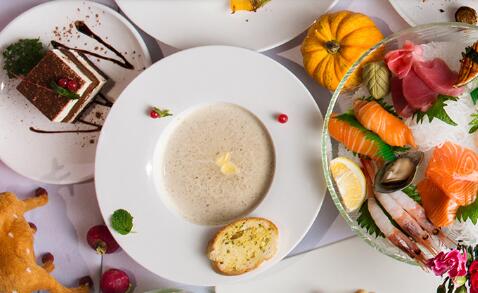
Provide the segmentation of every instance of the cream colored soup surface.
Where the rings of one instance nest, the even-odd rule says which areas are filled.
[[[275,164],[275,158],[273,146],[270,136],[261,122],[250,112],[238,106],[230,104],[212,104],[200,108],[185,116],[174,129],[168,138],[165,148],[162,166],[162,181],[167,195],[179,213],[188,220],[199,224],[210,225],[221,224],[233,219],[243,216],[251,211],[258,205],[269,189],[273,176]],[[226,163],[235,167],[233,172],[224,173],[220,168],[225,164],[216,161],[226,154],[230,157]]]

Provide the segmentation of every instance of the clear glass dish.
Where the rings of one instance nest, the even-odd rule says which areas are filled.
[[[339,143],[329,137],[328,126],[331,115],[334,112],[341,113],[349,109],[341,107],[341,101],[346,99],[350,100],[355,90],[342,91],[344,86],[350,76],[365,59],[376,51],[383,49],[387,52],[401,47],[406,40],[410,40],[416,44],[422,44],[432,42],[454,42],[463,49],[478,40],[478,27],[462,23],[448,22],[423,25],[407,29],[389,36],[385,38],[365,53],[353,64],[339,84],[332,97],[326,113],[323,126],[322,143],[322,156],[323,168],[327,185],[333,200],[339,212],[354,232],[370,245],[385,254],[399,261],[415,264],[415,261],[394,246],[384,238],[372,236],[364,229],[359,226],[356,220],[358,216],[357,212],[351,213],[347,213],[342,203],[336,186],[329,168],[330,160],[339,156]]]

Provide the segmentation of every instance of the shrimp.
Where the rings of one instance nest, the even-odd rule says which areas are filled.
[[[393,198],[386,194],[376,192],[375,194],[376,198],[387,212],[388,212],[393,220],[396,221],[399,226],[418,243],[427,249],[432,255],[436,255],[440,249],[436,247],[429,233],[422,229],[415,219],[408,214]]]
[[[397,191],[389,194],[389,196],[395,200],[407,213],[411,215],[424,230],[433,235],[436,235],[442,243],[446,246],[450,248],[456,246],[456,242],[450,238],[438,227],[434,226],[427,218],[425,213],[425,209],[411,198],[407,195],[401,191]]]
[[[405,253],[411,258],[416,260],[422,267],[426,267],[426,259],[417,244],[410,239],[402,232],[394,226],[373,197],[367,199],[368,208],[369,212],[375,223],[381,231],[390,242],[401,250]]]

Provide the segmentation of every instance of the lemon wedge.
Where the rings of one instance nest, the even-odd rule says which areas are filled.
[[[330,162],[330,170],[338,188],[344,205],[347,212],[351,212],[360,208],[366,197],[366,181],[363,172],[357,164],[349,159],[344,157],[337,157]]]

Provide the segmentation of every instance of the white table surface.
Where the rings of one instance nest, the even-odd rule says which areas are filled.
[[[38,256],[47,251],[55,254],[56,270],[53,275],[66,285],[75,285],[78,278],[85,275],[91,275],[97,286],[100,270],[100,257],[86,245],[85,235],[88,229],[92,226],[102,222],[96,199],[93,181],[77,184],[61,186],[47,185],[32,181],[13,172],[0,161],[0,191],[11,191],[17,193],[19,197],[26,197],[38,186],[44,186],[50,193],[50,200],[48,205],[28,213],[27,218],[38,226],[38,232],[35,237],[35,248]],[[352,232],[340,217],[330,197],[326,196],[321,210],[309,233],[290,255],[298,254],[352,236]],[[305,33],[302,34],[289,42],[274,49],[264,52],[264,54],[276,60],[291,70],[307,86],[324,114],[330,98],[330,93],[312,80],[303,69],[299,47]],[[177,287],[184,288],[191,292],[209,292],[211,288],[190,287],[165,280],[149,272],[137,264],[122,251],[104,257],[103,268],[115,267],[125,270],[132,278],[136,286],[135,292],[142,292],[156,288]],[[408,27],[407,23],[395,12],[387,0],[339,0],[333,11],[345,9],[365,13],[371,17],[385,35]],[[0,0],[0,29],[6,26],[11,20],[24,11],[48,0]],[[142,33],[154,62],[177,51],[176,49],[157,41]],[[95,0],[113,8],[118,9],[113,0]]]

